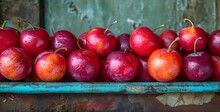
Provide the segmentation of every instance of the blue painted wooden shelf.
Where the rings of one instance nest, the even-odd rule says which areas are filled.
[[[30,94],[34,94],[55,93],[113,93],[134,94],[146,94],[163,93],[184,92],[220,92],[220,82],[174,82],[170,83],[154,82],[136,82],[116,83],[117,82],[105,83],[97,82],[91,83],[71,82],[56,82],[52,83],[44,82],[1,82],[0,85],[0,93],[9,93]]]

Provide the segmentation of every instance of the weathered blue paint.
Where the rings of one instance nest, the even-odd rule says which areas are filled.
[[[183,92],[220,92],[220,82],[176,82],[172,83],[152,82],[144,82],[146,83],[141,82],[137,82],[117,83],[90,83],[70,82],[55,83],[37,82],[24,83],[22,82],[4,82],[0,83],[0,93],[12,93],[29,94],[33,94],[54,93],[113,93],[134,94],[147,94],[162,93]]]

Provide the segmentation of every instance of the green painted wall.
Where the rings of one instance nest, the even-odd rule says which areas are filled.
[[[176,30],[178,32],[184,26],[189,25],[182,22],[185,17],[189,18],[198,26],[202,27],[208,32],[210,32],[217,28],[219,24],[219,18],[217,19],[218,8],[216,5],[219,0],[45,0],[45,26],[49,31],[52,26],[56,30],[62,29],[66,29],[71,31],[77,36],[83,32],[88,30],[92,27],[100,26],[102,27],[106,27],[115,20],[119,20],[119,23],[111,28],[110,30],[116,34],[114,35],[118,35],[121,33],[131,33],[134,27],[138,27],[140,25],[145,25],[153,29],[162,24],[166,24],[168,28]],[[155,32],[157,33],[161,32],[162,29]]]
[[[118,20],[118,24],[114,25],[110,30],[116,34],[114,35],[118,35],[122,33],[131,33],[135,27],[137,27],[140,25],[145,25],[153,29],[162,24],[164,24],[168,27],[165,27],[171,29],[178,31],[189,24],[183,23],[183,18],[189,18],[193,21],[195,25],[204,28],[207,32],[211,32],[216,29],[220,29],[220,0],[24,0],[20,1],[8,0],[0,0],[0,17],[11,21],[7,22],[12,26],[17,26],[15,22],[16,18],[21,17],[21,18],[29,20],[37,26],[42,26],[42,20],[45,28],[49,31],[51,35],[51,27],[56,31],[61,29],[65,29],[69,30],[77,36],[93,27],[107,27],[112,21]],[[156,31],[156,33],[159,33],[166,28],[163,28]]]

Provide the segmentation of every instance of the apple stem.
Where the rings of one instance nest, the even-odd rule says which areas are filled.
[[[172,42],[169,46],[167,50],[167,52],[171,52],[173,44],[181,39],[178,37],[177,36],[173,42],[172,40]]]
[[[154,29],[153,32],[154,32],[159,29],[165,27],[164,23],[163,25],[162,23],[161,25]]]
[[[79,43],[79,40],[77,40],[77,47],[78,45],[79,49],[83,49],[82,48]]]
[[[1,29],[4,29],[6,24],[6,23],[5,19],[1,27]]]
[[[190,22],[191,26],[194,27],[194,25],[192,21],[190,19],[186,18],[182,21],[186,22],[186,21]]]
[[[57,49],[54,51],[54,53],[55,55],[58,51],[63,49],[67,51],[68,49],[65,47],[61,47]]]
[[[196,45],[197,41],[203,38],[201,37],[199,37],[195,40],[194,45],[194,54],[196,54],[197,56]]]
[[[106,34],[109,28],[113,25],[119,22],[117,21],[115,21],[107,27],[104,32],[104,34]]]

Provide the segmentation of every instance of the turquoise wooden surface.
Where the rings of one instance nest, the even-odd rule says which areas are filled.
[[[69,82],[55,83],[35,82],[25,82],[27,83],[21,82],[2,82],[4,83],[0,83],[0,93],[10,93],[29,94],[33,94],[54,93],[113,93],[134,94],[149,94],[153,93],[154,94],[159,93],[188,92],[220,92],[220,82],[176,82],[172,83],[152,82],[145,83],[137,82],[117,83],[89,83]]]

